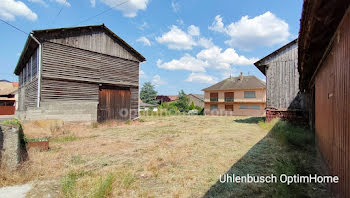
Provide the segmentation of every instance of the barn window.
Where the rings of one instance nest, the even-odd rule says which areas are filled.
[[[218,93],[210,93],[210,101],[215,102],[219,101],[218,100]]]
[[[225,97],[225,102],[233,102],[234,100],[234,92],[226,92],[224,93]]]
[[[256,98],[256,96],[255,91],[244,91],[244,98]]]
[[[228,111],[233,111],[233,105],[225,105],[225,110]]]
[[[248,109],[248,105],[240,105],[240,109]]]
[[[210,104],[210,109],[211,111],[218,110],[218,105],[216,104],[212,104],[211,106]]]
[[[260,105],[250,105],[250,109],[260,109]]]

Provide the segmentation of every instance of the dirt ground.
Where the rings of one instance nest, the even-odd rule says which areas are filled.
[[[122,123],[114,122],[102,124],[85,125],[81,124],[65,124],[55,121],[23,123],[24,134],[29,138],[50,137],[50,150],[42,152],[32,149],[28,151],[29,159],[17,173],[0,172],[0,186],[6,186],[36,181],[54,181],[62,187],[55,187],[53,191],[60,189],[59,196],[80,197],[93,197],[105,179],[109,174],[113,174],[114,178],[108,190],[109,197],[201,197],[218,181],[220,174],[224,173],[269,132],[261,128],[257,124],[233,121],[238,119],[242,120],[244,117],[190,116],[169,116],[165,117],[144,117],[139,121]],[[41,192],[43,188],[33,188],[30,193],[31,196]]]

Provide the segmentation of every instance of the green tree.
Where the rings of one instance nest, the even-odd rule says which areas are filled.
[[[195,106],[193,100],[189,108],[189,110],[191,110],[195,109]]]
[[[151,82],[145,82],[142,87],[140,93],[140,99],[145,103],[152,104],[156,104],[159,102],[156,100],[157,92],[154,88],[154,84],[153,86]]]
[[[183,90],[181,90],[178,95],[178,101],[177,99],[176,105],[181,112],[188,111],[189,107],[189,98],[185,93]]]

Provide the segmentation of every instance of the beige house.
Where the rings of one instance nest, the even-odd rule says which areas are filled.
[[[204,93],[205,115],[236,115],[259,116],[263,116],[265,112],[266,102],[266,86],[264,82],[254,76],[245,76],[241,73],[240,77],[234,77],[228,78],[222,81],[207,88],[203,89]]]

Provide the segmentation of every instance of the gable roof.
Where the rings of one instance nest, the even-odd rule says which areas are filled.
[[[0,95],[6,95],[13,94],[13,92],[15,92],[18,88],[18,83],[16,82],[7,82],[3,81],[1,82],[0,83]]]
[[[21,55],[14,72],[17,76],[22,68],[20,66],[27,61],[25,60],[25,54],[27,50],[34,50],[38,45],[31,36],[31,35],[41,42],[45,41],[45,37],[51,34],[63,32],[71,32],[85,30],[89,30],[96,29],[104,31],[104,32],[116,41],[127,50],[141,62],[145,61],[146,59],[137,51],[126,42],[118,36],[103,24],[99,25],[95,25],[83,26],[72,27],[58,28],[51,29],[33,30],[29,36],[28,37],[24,48]]]
[[[200,100],[204,101],[204,95],[202,94],[188,94],[190,97],[190,95]]]
[[[293,45],[297,45],[298,39],[296,39],[290,42],[278,49],[268,55],[256,62],[253,64],[265,75],[266,75],[265,71],[266,67],[265,61],[266,61],[274,56],[278,54],[289,47]]]
[[[252,89],[261,89],[266,88],[266,84],[255,76],[242,76],[242,80],[240,77],[234,77],[228,78],[211,86],[207,88],[203,89],[203,91],[226,90],[233,90]]]

